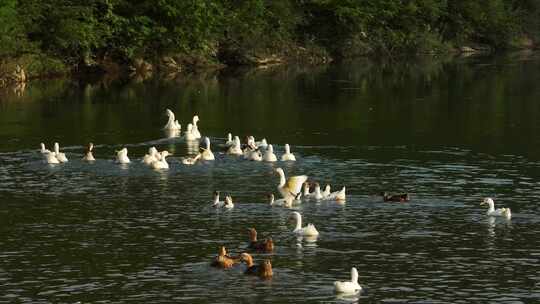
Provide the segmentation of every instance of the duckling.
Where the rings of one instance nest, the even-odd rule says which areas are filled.
[[[218,256],[215,258],[211,264],[212,267],[215,267],[227,269],[233,267],[234,264],[238,263],[240,259],[238,257],[234,257],[228,256],[226,250],[224,246],[221,246],[219,250]]]
[[[87,161],[92,162],[90,161],[95,161],[95,159],[92,153],[93,147],[94,147],[93,143],[90,142],[87,147],[85,151],[85,155],[82,159],[83,161]]]
[[[270,238],[268,238],[263,241],[258,241],[257,238],[257,231],[253,228],[249,228],[248,231],[250,240],[248,248],[249,248],[256,251],[269,253],[273,251],[274,247],[273,240]]]
[[[254,265],[252,257],[247,253],[242,253],[241,255],[241,259],[247,266],[247,270],[243,273],[250,275],[256,275],[262,278],[263,278],[267,279],[272,277],[273,273],[271,264],[270,260],[266,260],[260,265]]]
[[[386,192],[382,192],[380,195],[383,197],[383,201],[386,202],[391,202],[389,201],[396,202],[406,202],[410,201],[410,195],[407,193],[391,195]]]

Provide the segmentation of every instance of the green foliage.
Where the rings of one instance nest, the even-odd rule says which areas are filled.
[[[225,53],[234,56],[238,54],[284,52],[301,46],[330,52],[335,56],[353,56],[369,53],[388,55],[399,53],[439,52],[453,45],[473,43],[486,44],[495,48],[504,48],[519,41],[524,34],[534,38],[540,37],[540,3],[536,0],[488,0],[466,1],[438,0],[1,0],[0,5],[0,58],[17,57],[28,54],[51,58],[70,66],[89,61],[110,58],[120,63],[142,57],[153,60],[165,55],[194,55],[209,58]]]

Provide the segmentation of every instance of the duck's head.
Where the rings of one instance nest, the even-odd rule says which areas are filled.
[[[165,150],[161,152],[161,157],[164,158],[171,155],[173,154],[171,153],[166,150]]]
[[[284,172],[282,168],[276,168],[275,171],[277,173],[280,175],[284,175]]]
[[[228,195],[225,197],[225,205],[232,205],[233,203],[232,197]]]
[[[269,153],[273,153],[273,147],[271,144],[267,146],[267,149]]]
[[[166,115],[169,117],[174,116],[174,114],[170,109],[166,109]]]
[[[85,152],[87,153],[92,152],[94,146],[92,142],[90,142],[87,146],[86,150]]]
[[[331,191],[331,187],[328,183],[325,187],[324,191],[326,192],[330,192]]]
[[[268,145],[266,138],[264,138],[262,139],[260,144],[263,145]]]
[[[193,123],[196,124],[199,120],[199,119],[198,115],[194,115],[193,118]]]
[[[218,191],[214,191],[213,194],[213,198],[215,199],[219,199],[220,192]]]
[[[210,147],[210,139],[207,137],[204,138],[205,145],[207,149]]]
[[[218,254],[218,256],[226,256],[227,254],[225,246],[220,246]]]
[[[285,144],[285,153],[288,154],[290,153],[290,145],[289,144]]]
[[[485,205],[494,204],[494,202],[492,198],[488,197],[484,198],[482,202],[481,201],[480,205]]]
[[[260,276],[265,278],[269,278],[273,276],[272,266],[270,260],[266,259],[261,265],[261,269],[259,274]]]
[[[270,202],[271,203],[275,202],[274,201],[274,194],[272,193],[268,193],[266,196],[267,198]]]
[[[192,125],[191,123],[187,125],[187,132],[191,132],[193,128],[193,123]]]
[[[154,155],[158,153],[158,150],[153,146],[151,147],[150,147],[148,151],[149,155]]]

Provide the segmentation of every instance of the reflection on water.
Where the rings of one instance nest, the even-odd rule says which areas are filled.
[[[173,82],[144,80],[140,83],[100,83],[91,85],[52,81],[38,88],[31,83],[22,97],[0,101],[0,266],[0,302],[185,302],[189,303],[288,302],[362,303],[367,302],[473,303],[478,302],[538,302],[540,251],[537,194],[540,190],[540,165],[537,144],[538,88],[530,78],[537,74],[538,61],[507,64],[500,58],[481,66],[474,61],[378,66],[352,63],[346,67],[327,66],[314,69],[272,70],[207,79],[177,79]],[[269,206],[265,193],[277,192],[276,166],[284,168],[286,175],[308,174],[311,182],[347,186],[347,203],[305,201],[289,209]],[[255,262],[271,259],[275,276],[270,282],[244,275],[243,264],[224,271],[209,267],[219,245],[225,245],[233,256],[247,250],[246,229],[254,226],[265,237],[272,237],[277,247],[273,254],[254,254]],[[273,164],[247,161],[225,154],[221,147],[227,133],[268,138],[279,158],[288,142],[299,161]],[[199,153],[199,143],[162,133],[164,108],[174,109],[180,122],[187,122],[198,112],[203,136],[210,136],[217,161],[185,166],[181,158]],[[46,165],[37,149],[39,142],[65,142],[69,164]],[[334,294],[333,282],[344,278],[352,266],[357,267],[363,292],[352,297]],[[298,211],[321,232],[317,239],[297,238],[289,221],[293,209]],[[153,170],[140,161],[151,146],[172,152],[169,170]],[[478,201],[489,195],[514,211],[512,221],[487,216]],[[236,208],[225,213],[210,207],[214,189],[232,194]],[[411,192],[410,203],[384,203],[378,192]],[[128,146],[131,164],[115,164],[114,150]],[[94,142],[95,163],[82,162],[85,142]]]

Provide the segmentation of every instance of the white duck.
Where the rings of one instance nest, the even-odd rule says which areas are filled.
[[[44,153],[43,155],[45,159],[46,163],[51,164],[59,164],[60,162],[57,158],[55,152],[50,152],[48,153]]]
[[[201,159],[206,160],[215,160],[214,154],[212,153],[210,145],[210,139],[207,137],[205,137],[204,140],[206,148],[201,148],[202,150],[201,155]]]
[[[86,149],[84,157],[82,159],[83,161],[87,161],[90,162],[95,161],[95,159],[92,152],[94,146],[93,143],[89,143]]]
[[[341,190],[333,192],[330,192],[330,185],[327,185],[325,190],[323,194],[323,200],[346,201],[346,187],[344,186]]]
[[[195,137],[195,139],[199,139],[201,138],[201,134],[198,128],[197,121],[198,123],[199,119],[198,115],[194,115],[192,120],[193,122],[193,127],[192,132]]]
[[[307,226],[303,227],[302,226],[302,218],[301,214],[295,211],[292,213],[292,217],[296,220],[296,224],[295,228],[292,232],[300,236],[317,236],[320,234],[319,233],[313,224],[308,224]]]
[[[494,203],[493,199],[488,197],[483,200],[480,205],[485,205],[486,203],[489,207],[487,213],[488,216],[498,216],[505,217],[508,219],[512,218],[511,217],[511,212],[510,208],[501,208],[495,209],[494,207]]]
[[[228,147],[229,147],[233,146],[234,142],[233,138],[231,133],[228,133],[226,143],[225,141],[225,146]]]
[[[170,109],[166,109],[166,113],[168,117],[168,119],[167,124],[162,128],[165,130],[181,130],[181,126],[178,121],[179,120],[175,120],[175,115]]]
[[[219,201],[219,191],[214,191],[213,196],[214,197],[212,207],[219,208],[223,208],[230,209],[234,208],[234,205],[232,201],[232,197],[230,196],[226,196],[224,201]]]
[[[50,153],[51,151],[47,149],[46,148],[44,143],[41,143],[40,146],[41,149],[40,150],[41,153],[44,154]]]
[[[302,184],[307,181],[308,176],[304,175],[298,176],[293,176],[286,180],[283,169],[278,168],[274,170],[279,174],[280,180],[279,184],[277,187],[279,191],[283,198],[294,197],[301,191]]]
[[[313,194],[313,192],[310,192],[310,187],[308,182],[307,181],[303,183],[302,190],[302,196],[307,199],[309,199]]]
[[[238,136],[235,136],[233,140],[233,144],[231,145],[227,151],[227,154],[234,155],[243,155],[243,152],[241,148],[241,144],[240,140]]]
[[[198,139],[195,135],[193,131],[193,126],[191,123],[187,125],[187,128],[185,132],[184,131],[184,136],[185,140],[189,141],[193,141]]]
[[[158,161],[158,159],[156,159],[151,165],[154,170],[155,169],[169,169],[169,165],[166,160],[166,157],[170,155],[172,155],[167,151],[166,150],[159,153],[160,156]]]
[[[290,152],[290,148],[289,144],[285,144],[285,152],[281,157],[281,161],[296,161],[295,155]]]
[[[56,141],[54,144],[54,151],[56,155],[56,158],[62,163],[68,162],[68,160],[65,154],[66,153],[61,153],[59,150],[59,145]]]
[[[160,155],[157,149],[153,146],[148,149],[148,153],[143,157],[142,162],[146,164],[147,165],[152,165],[152,163],[159,160]]]
[[[356,268],[352,266],[351,273],[351,281],[336,281],[334,282],[334,286],[336,293],[357,293],[362,290],[362,287],[359,285],[358,280],[358,273]]]
[[[319,200],[323,199],[323,195],[322,195],[319,183],[315,183],[314,190],[313,192],[309,193],[309,187],[304,185],[304,190],[303,188],[304,193],[304,197],[307,199],[312,199]]]
[[[276,162],[277,160],[277,158],[273,151],[273,147],[271,144],[267,146],[267,150],[265,152],[263,156],[263,161],[270,162]]]
[[[121,164],[125,164],[130,163],[130,159],[128,157],[128,152],[127,148],[124,148],[115,152],[117,153],[116,158],[116,162]]]
[[[269,204],[272,206],[282,206],[287,208],[291,208],[294,201],[295,202],[300,202],[301,197],[301,193],[298,194],[295,198],[291,197],[278,199],[276,201],[274,194],[270,193],[268,196],[269,200]]]

